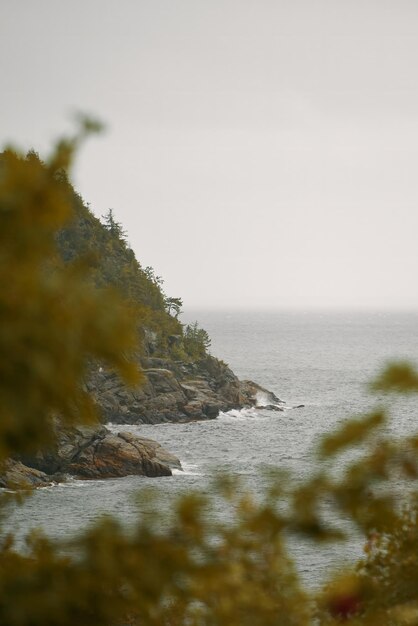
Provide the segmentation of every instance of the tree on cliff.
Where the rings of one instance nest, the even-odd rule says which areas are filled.
[[[205,493],[193,493],[180,498],[164,523],[158,523],[158,508],[143,499],[136,528],[127,536],[115,521],[105,519],[67,545],[60,545],[37,533],[29,539],[25,553],[13,550],[13,537],[3,535],[0,544],[0,623],[9,626],[120,626],[125,623],[146,626],[307,626],[312,623],[366,625],[417,624],[418,604],[417,508],[415,495],[403,488],[408,480],[413,487],[418,474],[417,437],[396,441],[385,434],[386,414],[381,410],[343,425],[324,438],[318,450],[319,468],[304,482],[293,482],[290,476],[278,474],[266,481],[266,493],[253,495],[230,476],[217,481],[218,494],[230,509],[223,522],[218,520]],[[0,159],[0,460],[52,442],[52,417],[58,415],[67,422],[91,420],[94,411],[82,381],[90,358],[106,361],[128,380],[137,382],[139,374],[128,356],[136,347],[135,316],[113,291],[93,290],[85,263],[63,263],[56,251],[57,232],[73,216],[73,198],[62,172],[67,171],[75,148],[91,124],[86,123],[78,138],[61,142],[46,163],[8,151]],[[327,515],[330,508],[369,539],[365,558],[358,568],[333,577],[318,595],[303,590],[288,552],[287,539],[289,535],[316,541],[337,541],[344,534],[338,517]],[[375,388],[399,392],[417,392],[418,376],[411,367],[402,364],[388,369],[375,383]],[[336,459],[349,448],[357,447],[357,454],[346,463],[344,472],[336,472]],[[407,508],[401,508],[401,495],[405,496]]]
[[[173,310],[174,314],[174,315],[176,319],[180,315],[183,304],[183,302],[181,298],[170,297],[166,297],[165,300],[165,305],[167,312],[171,315]]]
[[[112,235],[116,237],[122,241],[126,242],[127,233],[123,229],[122,224],[115,220],[114,215],[113,209],[109,209],[107,213],[103,216],[104,224],[106,228]]]
[[[210,347],[211,341],[207,331],[199,327],[196,321],[194,323],[186,325],[184,329],[184,345],[186,353],[190,355],[194,359],[199,359],[204,357]]]

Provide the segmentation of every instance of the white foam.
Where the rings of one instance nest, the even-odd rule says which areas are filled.
[[[225,421],[232,420],[245,420],[249,418],[254,418],[258,417],[258,412],[256,408],[252,407],[248,407],[240,410],[233,409],[227,412],[220,412],[217,418]]]
[[[185,476],[190,475],[195,476],[199,476],[203,475],[201,472],[197,471],[200,467],[196,464],[193,464],[185,462],[181,462],[183,470],[174,469],[172,470],[172,474],[176,476]]]
[[[263,408],[267,406],[273,406],[281,408],[285,408],[283,401],[275,401],[271,393],[259,390],[256,394],[255,398],[256,402],[256,408]]]
[[[265,392],[261,391],[257,391],[255,398],[257,407],[262,407],[273,404],[272,403],[271,398],[269,394]]]
[[[71,488],[75,487],[88,488],[95,481],[102,480],[100,479],[82,479],[76,478],[70,475],[67,475],[64,481],[54,485],[59,488]]]

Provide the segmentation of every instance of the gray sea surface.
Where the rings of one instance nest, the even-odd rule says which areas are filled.
[[[360,414],[388,400],[383,395],[369,395],[367,384],[386,362],[396,358],[418,362],[418,313],[339,313],[227,312],[191,311],[182,316],[184,323],[197,320],[208,332],[212,339],[211,352],[229,364],[240,378],[253,380],[273,391],[290,406],[305,404],[301,409],[288,409],[282,413],[250,409],[222,414],[215,420],[182,424],[118,427],[157,440],[181,459],[184,470],[170,477],[152,479],[137,477],[100,481],[72,481],[38,490],[20,506],[15,507],[6,525],[15,532],[20,544],[31,529],[40,528],[52,538],[68,538],[85,528],[104,513],[116,516],[127,528],[132,527],[138,515],[137,494],[151,486],[159,491],[165,506],[169,507],[176,495],[195,489],[210,490],[212,475],[221,469],[240,476],[257,495],[263,491],[266,467],[291,469],[298,477],[308,476],[314,469],[313,452],[320,436],[348,417]],[[353,535],[349,542],[322,548],[302,542],[292,541],[290,547],[303,578],[312,584],[321,579],[332,569],[361,556],[363,540]],[[393,419],[389,428],[393,437],[418,430],[415,398],[397,397],[388,402]],[[220,503],[216,514],[223,515]]]

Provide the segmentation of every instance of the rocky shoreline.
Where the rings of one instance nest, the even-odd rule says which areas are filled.
[[[188,363],[148,357],[140,359],[145,376],[145,383],[138,388],[130,388],[123,384],[115,374],[98,367],[93,372],[86,386],[96,404],[103,423],[110,422],[114,424],[154,424],[170,422],[179,423],[197,420],[215,419],[220,412],[247,407],[258,407],[281,411],[284,403],[271,392],[251,381],[240,381],[226,364],[209,355],[196,363]],[[180,461],[156,442],[127,432],[112,433],[105,426],[65,428],[56,422],[56,448],[28,457],[8,460],[0,476],[0,487],[7,488],[37,487],[64,481],[70,476],[79,479],[99,479],[136,475],[153,477],[158,476],[171,476],[173,469],[181,469]]]
[[[145,376],[145,384],[135,389],[126,387],[115,374],[99,369],[92,375],[87,387],[98,406],[104,421],[116,424],[156,424],[170,422],[183,422],[216,418],[220,412],[254,406],[283,410],[284,403],[274,394],[252,381],[240,381],[228,366],[219,360],[209,355],[197,362],[189,363],[149,357],[140,360]]]
[[[113,434],[104,426],[90,427],[80,426],[76,428],[58,428],[55,448],[44,452],[40,452],[34,456],[8,460],[0,477],[0,487],[18,489],[44,486],[65,481],[70,477],[78,479],[96,479],[113,478],[134,475],[154,477],[172,475],[172,469],[182,469],[179,459],[166,450],[157,442],[125,432]]]

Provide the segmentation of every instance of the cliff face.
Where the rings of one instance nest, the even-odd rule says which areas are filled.
[[[159,358],[147,358],[141,359],[147,381],[143,386],[133,389],[125,387],[114,374],[103,371],[96,371],[88,387],[98,403],[104,420],[116,423],[151,423],[176,422],[197,419],[206,419],[216,417],[220,411],[238,407],[245,403],[240,393],[238,380],[230,369],[211,357],[205,359],[197,363],[181,363]]]
[[[116,375],[99,369],[95,371],[87,386],[98,405],[104,421],[120,424],[154,424],[168,422],[183,422],[216,418],[221,411],[259,405],[262,397],[263,403],[280,410],[281,401],[272,393],[250,381],[240,381],[226,364],[207,354],[205,358],[193,363],[187,363],[166,359],[147,357],[141,359],[146,379],[144,386],[132,389],[122,384]]]

